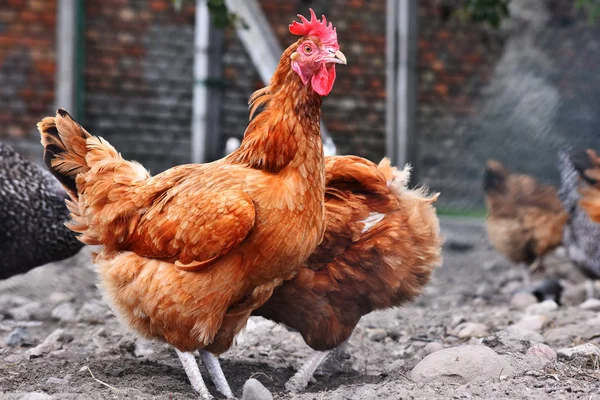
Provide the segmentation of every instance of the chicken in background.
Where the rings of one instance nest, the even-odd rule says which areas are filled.
[[[48,263],[65,259],[75,255],[84,246],[64,224],[69,220],[69,212],[65,205],[66,193],[53,176],[42,168],[25,159],[8,145],[0,143],[0,219],[2,226],[0,233],[0,279],[5,279],[18,274],[23,274],[34,268]]]
[[[387,158],[378,165],[356,156],[326,157],[326,179],[325,202],[327,224],[324,239],[295,277],[274,290],[273,295],[263,306],[254,311],[253,315],[261,316],[299,331],[307,344],[316,351],[285,386],[288,390],[296,392],[304,389],[318,367],[328,356],[331,350],[343,344],[350,336],[361,317],[375,310],[399,306],[415,299],[429,280],[433,270],[441,264],[441,239],[438,219],[433,204],[439,195],[428,196],[424,189],[409,190],[407,186],[410,176],[410,166],[400,170],[391,167]]]
[[[553,186],[539,184],[532,176],[521,174],[512,174],[501,164],[494,160],[489,160],[485,169],[483,181],[483,187],[488,214],[486,221],[486,227],[489,239],[496,250],[513,262],[523,266],[523,279],[526,285],[531,282],[531,271],[543,265],[544,257],[559,246],[562,240],[563,228],[568,218],[568,213],[564,210],[556,190]]]
[[[325,226],[324,202],[325,174],[320,128],[320,110],[323,96],[329,95],[335,80],[335,65],[347,63],[337,41],[336,30],[324,17],[319,21],[311,9],[311,20],[291,23],[289,32],[302,37],[285,50],[269,86],[258,91],[251,97],[251,119],[240,147],[225,158],[211,163],[174,167],[152,178],[140,164],[124,160],[109,143],[88,133],[63,110],[37,124],[45,150],[45,163],[71,195],[68,203],[72,219],[68,226],[79,234],[82,242],[103,246],[95,258],[105,299],[125,324],[144,337],[164,341],[174,346],[195,391],[205,400],[212,397],[205,385],[192,352],[198,349],[220,391],[227,397],[234,397],[215,356],[228,349],[254,309],[260,307],[283,280],[292,278],[323,237]],[[263,111],[254,115],[261,106]]]
[[[571,155],[571,159],[579,174],[587,184],[584,185],[579,189],[582,196],[580,201],[580,205],[594,222],[600,223],[600,158],[595,151],[590,149],[584,152],[575,153]]]
[[[593,280],[600,279],[600,224],[593,222],[580,205],[581,196],[579,192],[579,174],[569,152],[561,151],[558,155],[558,167],[560,172],[561,184],[559,196],[565,209],[569,214],[569,218],[564,228],[563,243],[567,256],[573,263],[588,279],[587,292],[588,298],[592,298],[594,294]],[[576,152],[575,159],[579,153]]]

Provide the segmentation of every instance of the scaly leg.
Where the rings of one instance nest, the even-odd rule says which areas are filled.
[[[182,352],[177,349],[175,349],[180,360],[181,361],[187,376],[195,392],[199,394],[200,398],[203,400],[210,400],[214,398],[209,392],[204,382],[202,377],[197,363],[195,358],[193,354],[188,352]]]
[[[329,355],[330,351],[321,352],[316,350],[301,367],[295,375],[291,377],[289,381],[285,384],[285,388],[290,392],[295,393],[305,389],[313,376],[314,373],[319,366]]]
[[[207,369],[215,386],[219,392],[223,394],[226,398],[231,399],[235,398],[220,365],[218,358],[213,354],[205,350],[199,350],[202,361]]]
[[[586,283],[587,298],[590,299],[594,298],[594,280],[590,279],[588,279]]]
[[[348,344],[347,340],[333,349],[325,361],[319,366],[315,372],[314,376],[324,376],[331,375],[343,372],[348,372],[352,370],[351,363],[348,361],[351,357],[347,350]]]

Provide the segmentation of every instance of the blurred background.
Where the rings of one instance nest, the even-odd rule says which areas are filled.
[[[415,180],[443,193],[438,204],[442,214],[483,215],[482,171],[487,158],[496,158],[513,170],[532,174],[543,182],[557,184],[556,151],[566,147],[600,147],[599,123],[600,79],[597,69],[600,58],[600,28],[592,0],[475,0],[463,1],[441,0],[238,0],[218,1],[127,0],[2,0],[0,7],[0,138],[36,162],[41,162],[41,149],[35,123],[59,107],[67,108],[91,133],[105,137],[128,158],[140,161],[154,174],[176,164],[213,160],[223,156],[228,138],[241,138],[248,121],[247,100],[251,93],[265,84],[283,48],[296,39],[286,29],[297,13],[307,14],[310,6],[334,22],[349,66],[339,69],[335,88],[323,105],[323,125],[336,144],[338,154],[357,154],[378,162],[386,154],[397,163],[412,162],[416,171]]]

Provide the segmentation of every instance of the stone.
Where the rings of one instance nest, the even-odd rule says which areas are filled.
[[[541,331],[549,319],[545,316],[541,315],[526,315],[517,323],[512,326],[519,328],[532,331],[537,332]]]
[[[68,384],[68,380],[66,379],[53,377],[49,377],[46,382],[47,384],[62,385]]]
[[[22,395],[17,399],[21,400],[51,400],[52,396],[49,395],[44,393],[38,392],[29,392],[31,393],[26,393]]]
[[[34,358],[43,356],[51,352],[62,349],[62,344],[66,337],[65,331],[62,329],[57,329],[49,335],[44,341],[37,346],[27,351],[27,356],[30,358]]]
[[[579,305],[579,308],[586,310],[596,311],[600,311],[600,299],[590,298],[585,301]]]
[[[558,304],[553,300],[545,300],[544,302],[529,305],[525,310],[527,314],[532,315],[546,315],[558,309]]]
[[[20,345],[30,341],[31,337],[27,327],[16,327],[8,336],[5,341],[6,345],[11,347],[20,346]]]
[[[66,302],[58,305],[51,311],[51,316],[57,320],[66,322],[75,320],[76,314],[76,310],[73,304],[69,303],[70,302]]]
[[[595,345],[591,343],[587,343],[569,348],[562,348],[557,351],[558,356],[568,359],[583,357],[600,357],[600,349]]]
[[[553,362],[557,360],[557,353],[551,348],[547,344],[539,343],[534,345],[528,349],[526,354],[534,356],[543,359],[544,361]]]
[[[512,308],[521,310],[525,309],[529,306],[537,303],[537,299],[533,294],[524,292],[519,292],[514,294],[511,299],[510,304]]]
[[[367,336],[370,340],[375,341],[381,341],[387,337],[387,332],[383,329],[367,329]]]
[[[483,324],[469,322],[465,322],[460,324],[454,328],[451,332],[451,334],[460,338],[483,337],[488,336],[489,332],[487,326]]]
[[[243,389],[242,400],[272,400],[273,398],[272,394],[257,380],[253,378],[249,378],[245,383]]]
[[[10,309],[8,312],[12,317],[13,319],[18,320],[29,320],[34,319],[34,315],[40,310],[41,303],[37,301],[32,301],[25,304]]]
[[[510,327],[505,330],[499,331],[483,339],[483,344],[497,351],[504,352],[511,352],[524,353],[533,344],[539,343],[544,341],[544,338],[538,333],[519,328]]]
[[[86,322],[95,324],[104,322],[108,309],[102,304],[95,302],[86,302],[81,308],[79,312],[79,320]]]
[[[441,343],[435,342],[430,342],[423,348],[425,355],[428,355],[444,349],[444,347]]]
[[[155,352],[152,348],[152,343],[149,341],[138,338],[135,342],[134,348],[133,352],[136,357],[146,357],[153,354]]]
[[[509,364],[490,348],[485,346],[469,345],[456,347],[443,349],[429,355],[419,362],[411,372],[411,379],[418,382],[424,382],[441,381],[458,384],[465,384],[471,382],[493,381],[503,376],[513,376],[513,369]]]

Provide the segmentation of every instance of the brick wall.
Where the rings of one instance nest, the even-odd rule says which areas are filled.
[[[480,189],[481,165],[473,161],[465,151],[469,134],[466,124],[476,115],[483,96],[483,90],[489,83],[494,73],[495,66],[502,53],[504,38],[500,31],[477,24],[462,21],[456,14],[460,1],[421,0],[419,10],[418,75],[417,141],[419,150],[418,173],[419,181],[442,193],[440,205],[460,208],[476,206],[481,198]]]
[[[0,126],[0,140],[10,143],[29,158],[39,162],[41,151],[35,125],[42,117],[53,111],[54,105],[55,61],[55,32],[56,0],[3,0],[0,5]]]
[[[155,174],[171,166],[190,161],[191,106],[193,82],[194,6],[188,2],[181,11],[175,11],[170,0],[105,0],[85,2],[85,113],[83,121],[88,130],[107,139],[127,157],[141,162]]]

